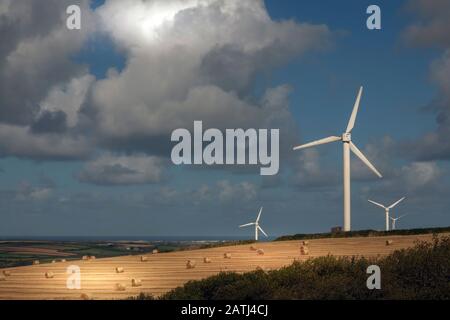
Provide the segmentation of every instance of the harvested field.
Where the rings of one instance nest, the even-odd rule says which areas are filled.
[[[265,270],[276,269],[290,264],[295,260],[305,260],[311,258],[330,254],[338,256],[363,256],[370,257],[388,254],[395,250],[413,246],[416,240],[431,240],[432,235],[416,235],[412,236],[402,236],[347,238],[332,238],[312,240],[308,242],[309,255],[300,255],[300,248],[303,244],[302,241],[286,241],[258,243],[258,248],[264,250],[264,255],[258,255],[250,249],[250,245],[244,245],[221,247],[197,250],[143,255],[147,258],[147,263],[142,263],[140,255],[115,257],[84,261],[59,262],[4,269],[11,272],[7,278],[0,282],[0,299],[81,299],[81,295],[85,294],[94,299],[121,299],[138,294],[142,292],[157,295],[164,293],[191,280],[201,279],[216,274],[221,271],[229,271],[244,272],[254,270],[258,268]],[[66,288],[67,275],[66,268],[70,265],[78,265],[81,270],[81,290],[70,290]],[[199,263],[194,268],[186,269],[186,261],[190,260],[203,261],[204,257],[211,259],[211,263]],[[48,280],[44,277],[45,272],[52,272],[54,277]],[[140,286],[132,286],[132,279],[140,279]],[[126,272],[116,273],[116,266],[122,266]],[[232,259],[224,259],[225,252],[232,255]],[[393,241],[391,245],[385,246],[388,239]]]

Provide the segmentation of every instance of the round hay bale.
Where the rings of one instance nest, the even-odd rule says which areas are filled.
[[[66,262],[66,259],[61,259],[61,262],[64,263]]]
[[[126,291],[126,286],[124,284],[120,283],[116,283],[115,287],[117,291]]]
[[[211,263],[212,261],[210,258],[206,257],[203,259],[204,264],[205,263]]]
[[[3,274],[6,278],[7,277],[11,275],[11,272],[8,270],[3,270]]]
[[[45,273],[45,278],[49,279],[54,278],[54,276],[53,272],[49,271]]]
[[[386,246],[389,246],[393,244],[393,240],[386,240]]]
[[[56,260],[52,260],[52,262],[50,263],[55,264],[56,262]]]
[[[0,275],[0,281],[6,281],[6,277],[4,275]]]
[[[140,279],[136,279],[134,277],[131,282],[132,283],[132,287],[138,287],[142,286],[142,281]]]
[[[307,240],[303,241],[302,240],[302,245],[305,246],[309,245],[309,241],[305,241]]]
[[[86,255],[82,257],[82,260],[88,260],[89,258],[89,256],[86,256]]]
[[[117,267],[115,269],[117,274],[118,273],[123,273],[124,272],[124,268],[122,267]]]
[[[159,253],[158,249],[154,249],[152,252],[152,254],[158,254]]]
[[[141,262],[145,262],[149,260],[148,259],[146,256],[141,256],[140,259]]]
[[[39,260],[34,260],[32,264],[35,265],[39,265],[40,264]]]
[[[227,259],[231,259],[232,256],[231,253],[224,253],[224,258]]]
[[[83,300],[92,300],[92,299],[90,295],[86,293],[83,293],[80,295],[80,299]]]
[[[263,249],[259,249],[255,252],[257,252],[257,255],[264,255],[264,253],[265,253]]]
[[[95,260],[96,258],[96,256],[91,256],[90,255],[89,260]]]
[[[257,248],[256,247],[252,245],[250,248],[251,251],[257,251]]]
[[[309,250],[308,247],[304,246],[301,246],[300,251],[301,255],[307,255],[309,254]]]
[[[194,260],[188,260],[186,264],[186,268],[189,269],[191,269],[195,268],[196,264],[196,261]]]

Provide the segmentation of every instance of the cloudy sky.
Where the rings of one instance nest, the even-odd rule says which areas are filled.
[[[340,135],[345,128],[359,85],[365,89],[352,138],[385,177],[379,180],[357,159],[352,159],[352,229],[383,229],[384,213],[367,202],[368,198],[388,205],[404,195],[408,197],[393,214],[411,214],[397,224],[404,228],[450,225],[450,181],[449,176],[450,142],[450,3],[446,0],[378,1],[382,11],[382,30],[370,31],[366,27],[368,1],[299,1],[253,0],[108,0],[104,1],[46,0],[0,0],[0,236],[113,236],[251,235],[249,231],[235,227],[254,218],[260,206],[264,206],[262,225],[270,235],[328,231],[331,226],[342,225],[341,148],[338,143],[298,152],[290,151],[294,145],[331,135]],[[272,177],[261,177],[256,167],[177,167],[170,162],[171,132],[177,128],[192,128],[194,120],[202,120],[205,128],[280,128],[280,173]],[[67,30],[66,25],[66,7],[77,3],[82,9],[82,30]]]

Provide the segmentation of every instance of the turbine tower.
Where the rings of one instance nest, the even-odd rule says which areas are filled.
[[[405,214],[400,216],[396,218],[394,218],[390,217],[390,218],[392,222],[392,230],[395,230],[396,228],[396,221],[409,214]]]
[[[345,131],[341,136],[332,136],[295,147],[294,150],[302,149],[319,145],[338,141],[342,141],[343,145],[343,176],[344,206],[344,231],[351,231],[351,199],[350,176],[350,150],[368,166],[380,179],[382,176],[352,141],[351,131],[354,127],[357,114],[363,89],[363,87],[360,87],[353,109],[352,113]]]
[[[389,223],[390,215],[389,217],[390,210],[406,198],[405,196],[394,203],[387,207],[382,204],[376,202],[371,200],[367,200],[370,202],[384,209],[385,209],[385,216],[386,222],[385,220],[386,226],[386,231],[389,231]]]
[[[240,227],[240,228],[249,226],[254,225],[255,227],[255,241],[258,241],[258,231],[261,231],[267,238],[268,236],[261,227],[260,228],[259,222],[263,208],[264,207],[261,207],[259,213],[255,222],[253,222],[238,226]]]

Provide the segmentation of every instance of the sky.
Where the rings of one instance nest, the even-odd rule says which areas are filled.
[[[380,180],[356,157],[352,156],[352,229],[384,229],[384,212],[366,200],[389,204],[406,195],[405,200],[391,213],[395,216],[409,214],[397,223],[397,228],[412,228],[449,226],[450,94],[450,2],[443,0],[376,1],[381,10],[381,30],[369,30],[366,25],[368,7],[373,1],[215,0],[107,0],[103,1],[73,0],[22,1],[0,0],[0,229],[0,236],[229,236],[252,237],[252,229],[238,229],[238,225],[252,221],[263,206],[261,225],[270,236],[298,233],[327,232],[331,227],[342,225],[342,149],[338,143],[292,152],[292,146],[332,135],[341,135],[345,128],[359,87],[365,86],[352,139],[383,175]],[[280,129],[280,172],[274,176],[261,176],[254,166],[176,166],[171,161],[171,132],[178,128],[192,128],[194,120],[202,120],[205,128],[257,128]],[[82,17],[81,30],[68,30],[66,8],[72,4],[80,5]]]

